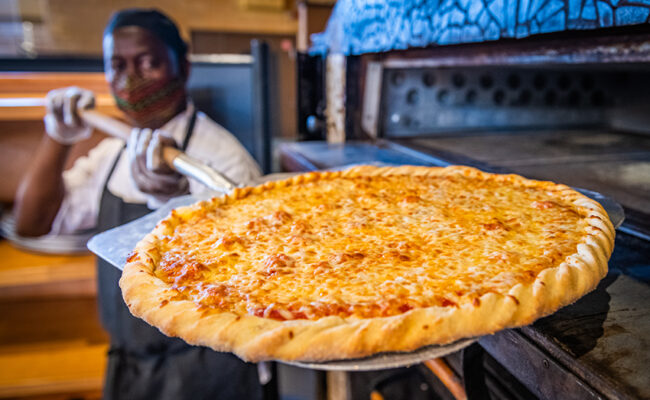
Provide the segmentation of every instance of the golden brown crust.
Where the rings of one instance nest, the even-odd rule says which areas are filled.
[[[588,226],[575,252],[560,263],[546,268],[530,283],[517,283],[505,294],[489,292],[472,302],[453,307],[438,307],[416,308],[398,315],[373,318],[345,318],[331,316],[314,320],[298,319],[281,321],[249,315],[203,310],[190,300],[178,299],[178,293],[153,273],[161,258],[157,249],[160,235],[169,234],[182,219],[205,207],[231,203],[250,194],[319,179],[334,179],[338,177],[408,175],[462,175],[482,178],[491,175],[469,167],[430,168],[409,166],[399,167],[383,167],[361,166],[338,172],[311,173],[250,188],[237,189],[229,195],[176,210],[137,245],[125,268],[120,283],[125,301],[132,313],[158,328],[167,335],[180,337],[191,344],[209,346],[216,350],[233,352],[244,360],[255,361],[274,359],[312,361],[361,357],[384,351],[410,351],[429,344],[445,344],[462,338],[490,334],[505,328],[525,325],[575,301],[594,288],[607,272],[607,262],[614,246],[614,229],[601,205],[563,185],[529,180],[516,175],[495,176],[499,181],[540,188],[553,188],[562,198],[571,202],[578,209],[586,211]]]

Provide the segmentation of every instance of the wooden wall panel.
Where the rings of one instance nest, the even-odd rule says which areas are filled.
[[[68,0],[64,1],[50,0],[41,0],[42,14],[42,23],[35,24],[35,30],[45,31],[36,36],[35,51],[39,54],[58,54],[101,55],[102,32],[111,14],[116,10],[132,7],[158,8],[168,14],[176,21],[186,38],[195,30],[208,30],[247,33],[252,31],[265,34],[294,35],[297,29],[297,23],[292,1],[288,2],[289,10],[261,9],[251,9],[240,6],[239,0],[196,0],[189,2],[182,2],[171,0],[146,1],[142,0]]]
[[[32,156],[44,134],[43,118],[45,114],[44,99],[48,91],[61,87],[76,86],[87,88],[95,92],[97,109],[115,117],[120,115],[109,92],[103,73],[0,73],[0,204],[12,203],[21,178],[32,160]],[[77,158],[85,154],[106,136],[102,133],[94,132],[91,138],[75,145],[72,150],[66,168],[70,167]]]

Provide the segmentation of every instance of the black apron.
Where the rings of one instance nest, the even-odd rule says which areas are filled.
[[[109,334],[111,339],[103,398],[124,400],[153,399],[169,400],[186,399],[262,399],[262,392],[255,364],[246,363],[229,353],[219,353],[205,347],[191,346],[180,339],[167,337],[145,322],[132,316],[122,298],[118,283],[121,271],[98,257],[97,266],[99,306],[102,324]],[[107,186],[120,157],[121,151],[115,161],[106,181],[102,195],[98,220],[98,230],[103,231],[126,223],[152,212],[145,204],[129,204],[110,193]],[[196,116],[195,111],[189,120],[182,149],[186,148],[193,133]]]

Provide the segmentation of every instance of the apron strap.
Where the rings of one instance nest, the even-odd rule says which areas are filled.
[[[117,154],[105,181],[104,183],[103,190],[102,192],[106,192],[108,189],[108,184],[115,170],[123,152],[126,147],[126,144],[124,144]]]
[[[187,125],[186,132],[184,140],[180,149],[183,151],[185,151],[189,143],[190,139],[194,132],[194,129],[197,116],[197,112],[196,109],[194,109],[190,118]]]

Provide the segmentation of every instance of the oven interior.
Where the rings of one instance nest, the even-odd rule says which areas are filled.
[[[648,64],[589,64],[554,66],[516,66],[506,65],[482,67],[384,67],[374,72],[372,65],[367,69],[361,112],[362,130],[375,141],[385,141],[448,163],[471,165],[494,172],[513,172],[535,179],[558,181],[572,186],[593,190],[611,197],[623,205],[627,212],[626,228],[646,237],[650,231],[650,104],[647,100],[650,92],[650,76]]]

